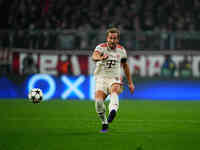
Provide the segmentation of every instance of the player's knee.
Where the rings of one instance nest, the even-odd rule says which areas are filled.
[[[106,96],[106,94],[102,91],[96,91],[95,94],[95,99],[97,100],[101,99],[99,100],[103,99],[104,100]]]
[[[104,113],[105,111],[105,106],[103,100],[96,100],[95,102],[96,112],[99,113]]]
[[[121,90],[121,88],[119,84],[113,84],[111,88],[111,93],[115,93],[119,94]]]

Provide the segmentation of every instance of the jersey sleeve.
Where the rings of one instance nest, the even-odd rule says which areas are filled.
[[[97,52],[103,53],[104,49],[99,45],[97,45],[94,51],[99,51]]]

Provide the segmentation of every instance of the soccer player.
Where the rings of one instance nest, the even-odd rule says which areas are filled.
[[[116,115],[117,111],[119,107],[119,100],[118,96],[122,90],[121,75],[121,65],[128,81],[128,86],[131,93],[133,93],[135,88],[133,83],[132,80],[129,67],[127,63],[127,54],[125,49],[119,43],[120,35],[120,31],[116,28],[111,28],[107,30],[106,35],[106,43],[99,44],[95,49],[92,55],[92,59],[96,62],[96,67],[94,73],[96,85],[95,90],[95,103],[96,111],[102,121],[102,132],[106,132],[108,129],[108,124],[112,122]],[[110,95],[109,112],[108,120],[106,117],[106,109],[104,103],[104,101],[108,95]]]

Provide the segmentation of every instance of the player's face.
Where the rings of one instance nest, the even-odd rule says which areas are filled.
[[[115,48],[119,41],[118,37],[118,33],[108,33],[107,39],[108,45],[111,49],[115,49]]]

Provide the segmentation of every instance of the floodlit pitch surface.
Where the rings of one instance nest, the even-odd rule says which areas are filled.
[[[190,150],[195,150],[200,148],[200,101],[126,101],[124,100],[120,101],[120,109],[116,119],[110,126],[109,132],[105,133],[99,133],[101,126],[100,121],[95,112],[93,101],[68,101],[54,100],[47,102],[43,102],[40,104],[32,104],[24,100],[0,100],[0,150]]]

